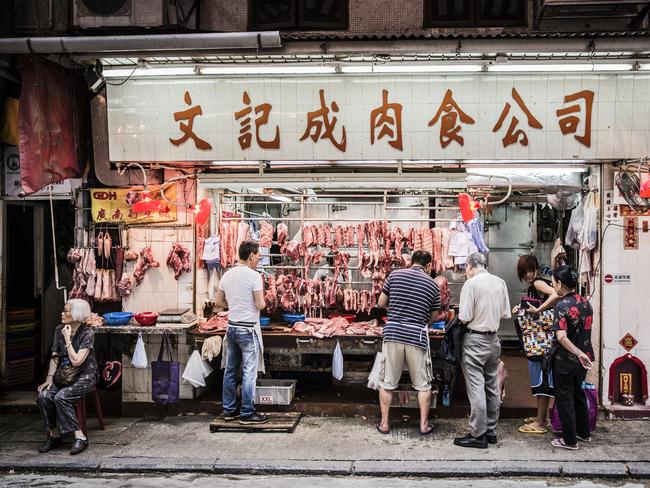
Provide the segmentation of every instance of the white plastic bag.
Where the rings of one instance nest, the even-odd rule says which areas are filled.
[[[139,369],[146,369],[148,366],[148,360],[146,354],[144,342],[141,333],[139,332],[137,341],[131,362],[133,367]]]
[[[581,240],[580,239],[582,231],[584,219],[584,212],[583,201],[572,212],[566,235],[564,240],[565,244],[577,250],[580,249]]]
[[[385,356],[383,352],[377,352],[374,363],[371,371],[369,375],[367,387],[374,390],[379,390],[381,380],[384,375],[385,365]]]
[[[334,378],[340,381],[343,377],[344,371],[344,362],[342,353],[339,342],[337,340],[337,344],[333,354],[332,367],[332,374]]]
[[[204,368],[202,359],[197,349],[191,355],[185,368],[182,374],[183,381],[190,384],[195,387],[206,386],[204,378]]]

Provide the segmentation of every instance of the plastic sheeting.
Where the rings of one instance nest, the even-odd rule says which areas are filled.
[[[88,157],[88,132],[90,125],[88,95],[88,90],[80,77],[60,66],[34,56],[26,58],[22,71],[22,87],[19,107],[20,117],[20,161],[22,186],[27,194],[36,192],[51,184],[73,177],[80,177]]]
[[[526,172],[502,170],[468,170],[466,180],[468,188],[487,189],[500,189],[507,188],[507,184],[503,177],[507,177],[510,181],[513,191],[527,191],[536,190],[548,194],[554,194],[560,192],[579,192],[582,187],[583,172],[562,172],[558,170],[552,171],[542,168],[538,169],[532,168],[526,168]]]

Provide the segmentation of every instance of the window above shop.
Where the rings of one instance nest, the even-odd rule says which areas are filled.
[[[252,30],[276,30],[309,29],[321,30],[332,29],[344,30],[348,28],[348,0],[250,0],[250,22]]]
[[[523,26],[527,25],[527,14],[528,0],[424,0],[424,27],[490,27]]]

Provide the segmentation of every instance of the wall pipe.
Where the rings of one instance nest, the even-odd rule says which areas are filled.
[[[33,37],[0,39],[0,54],[69,54],[90,53],[105,55],[113,54],[130,55],[135,51],[152,55],[170,51],[181,52],[185,55],[198,53],[206,50],[219,52],[225,50],[254,50],[280,48],[282,44],[279,31],[247,32],[183,34],[105,36],[53,37]]]

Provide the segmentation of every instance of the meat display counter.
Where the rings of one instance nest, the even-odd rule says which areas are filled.
[[[340,344],[345,361],[367,362],[367,371],[370,371],[376,353],[382,350],[382,337],[368,336],[348,335],[319,338],[311,336],[307,333],[300,333],[293,331],[291,327],[286,327],[280,324],[274,324],[262,328],[266,366],[269,371],[331,372],[332,355],[337,344]],[[441,342],[444,336],[444,332],[432,330],[429,334],[431,353],[434,360],[434,370],[443,368],[435,359],[440,358]],[[199,347],[205,338],[217,335],[223,337],[226,331],[202,332],[198,328],[191,331],[190,335],[194,338],[195,344]]]

